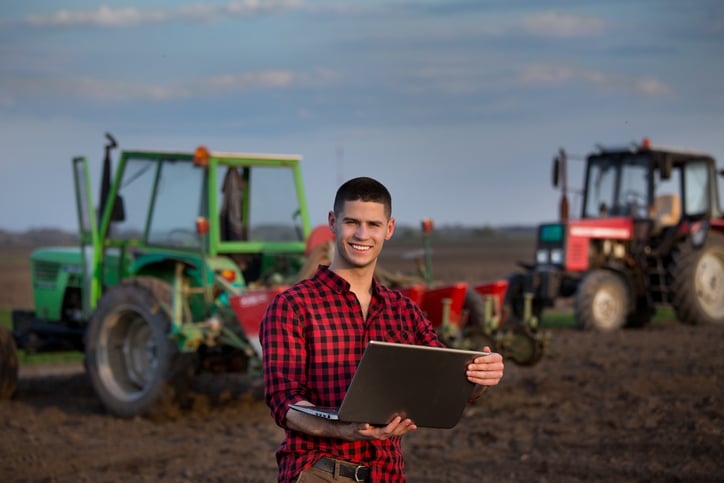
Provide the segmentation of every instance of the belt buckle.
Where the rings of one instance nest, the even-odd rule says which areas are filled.
[[[365,466],[359,465],[355,466],[354,477],[355,482],[362,482],[366,480],[360,479],[360,478],[358,474],[359,470],[365,468]]]

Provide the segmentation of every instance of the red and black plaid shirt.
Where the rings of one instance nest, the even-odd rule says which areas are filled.
[[[369,466],[372,481],[404,481],[404,465],[399,437],[385,440],[347,442],[339,439],[313,436],[286,428],[285,417],[290,403],[307,400],[316,405],[339,407],[367,343],[372,340],[443,347],[430,323],[418,307],[409,298],[374,281],[367,319],[363,318],[360,304],[347,282],[324,266],[320,266],[313,278],[302,281],[274,298],[267,309],[261,327],[266,401],[277,424],[286,430],[286,438],[277,450],[279,481],[290,482],[303,470],[313,465],[320,457],[325,456]]]

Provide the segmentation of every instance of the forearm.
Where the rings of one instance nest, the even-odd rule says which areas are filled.
[[[409,432],[418,428],[409,418],[403,419],[399,416],[395,417],[385,427],[374,426],[364,423],[345,423],[327,420],[299,412],[293,409],[289,409],[286,414],[285,423],[287,428],[314,436],[340,439],[351,442],[362,440],[385,440],[396,437],[400,437]]]
[[[287,412],[285,419],[286,427],[292,430],[315,436],[341,439],[351,441],[358,439],[357,430],[356,425],[342,423],[321,418],[300,412],[290,408]],[[302,404],[306,403],[305,400]]]

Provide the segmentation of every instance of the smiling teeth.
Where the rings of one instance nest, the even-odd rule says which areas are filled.
[[[366,246],[356,245],[352,245],[352,247],[356,250],[365,251],[369,249],[371,247]]]

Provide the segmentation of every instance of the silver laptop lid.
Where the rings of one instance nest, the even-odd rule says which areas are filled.
[[[456,425],[474,388],[465,375],[466,367],[473,359],[487,353],[455,349],[370,341],[361,360],[339,411],[339,420],[351,422],[365,422],[375,425],[385,425],[396,415],[411,418],[418,427],[450,428]]]

